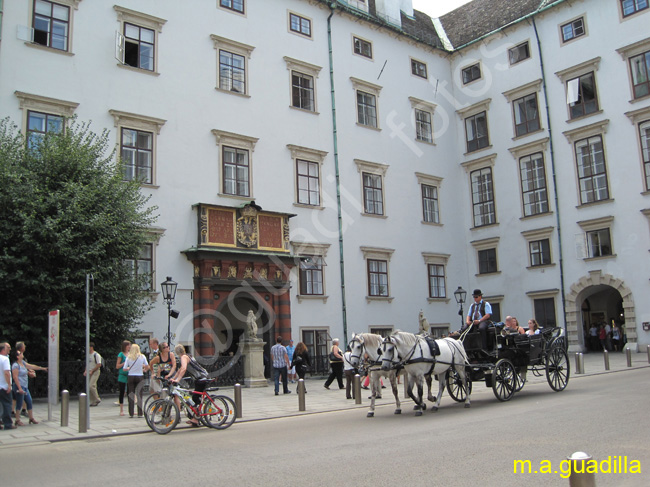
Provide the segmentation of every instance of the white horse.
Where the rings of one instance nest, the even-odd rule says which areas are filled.
[[[440,351],[439,355],[433,356],[424,337],[405,332],[397,331],[383,340],[382,349],[382,370],[389,370],[401,365],[406,369],[408,376],[408,394],[415,403],[416,416],[422,415],[422,410],[426,410],[426,404],[423,400],[423,382],[427,374],[434,374],[438,376],[439,388],[436,404],[433,408],[434,412],[438,410],[449,370],[453,367],[461,380],[463,389],[466,393],[465,404],[466,408],[470,407],[470,392],[466,383],[465,366],[468,362],[462,342],[449,338],[435,340]],[[413,393],[413,384],[417,384],[418,392],[417,398]]]
[[[371,393],[372,391],[370,407],[366,417],[374,417],[375,401],[375,397],[381,397],[381,384],[380,379],[382,377],[389,378],[396,403],[396,408],[393,414],[401,414],[401,406],[397,389],[396,370],[392,369],[387,371],[381,370],[380,363],[380,356],[383,337],[381,335],[369,333],[364,333],[360,334],[355,334],[349,343],[351,352],[350,363],[353,367],[358,368],[365,361],[369,364],[368,371],[370,377]]]

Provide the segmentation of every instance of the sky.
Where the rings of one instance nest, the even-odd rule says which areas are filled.
[[[471,0],[412,0],[413,8],[427,14],[432,17],[439,17],[470,1]]]

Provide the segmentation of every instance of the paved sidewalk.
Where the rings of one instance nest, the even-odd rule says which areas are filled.
[[[34,416],[40,422],[36,425],[27,425],[27,418],[23,418],[26,425],[10,431],[0,431],[0,448],[28,446],[60,441],[142,433],[152,433],[143,418],[129,418],[128,414],[124,416],[119,416],[119,407],[115,404],[118,399],[114,396],[106,396],[99,406],[90,408],[90,427],[86,433],[79,433],[78,401],[72,398],[69,411],[69,426],[60,427],[60,405],[55,407],[52,412],[52,420],[48,422],[48,405],[38,400],[34,405]],[[324,381],[307,379],[306,411],[299,412],[296,384],[290,384],[292,394],[275,396],[271,382],[268,387],[256,388],[242,388],[242,418],[236,421],[252,421],[357,408],[364,409],[368,408],[370,402],[368,398],[370,391],[362,390],[362,405],[356,405],[354,400],[346,400],[344,391],[337,389],[335,382],[328,391],[323,386]],[[584,354],[585,376],[606,373],[622,372],[629,370],[625,354],[612,352],[610,356],[610,371],[605,371],[603,353]],[[632,353],[632,369],[649,368],[647,353]],[[392,407],[395,403],[389,389],[383,389],[383,398],[376,403],[378,407]],[[570,354],[571,380],[578,379],[584,375],[575,375],[575,356]],[[490,389],[483,387],[475,387],[472,395],[492,393]],[[534,377],[528,373],[529,383],[547,382],[545,377]],[[234,398],[233,387],[225,387],[221,392]],[[412,403],[409,398],[402,407],[404,412],[409,411]],[[398,386],[401,401],[404,393],[404,385]],[[178,428],[186,428],[183,417]],[[445,392],[442,402],[449,399]]]

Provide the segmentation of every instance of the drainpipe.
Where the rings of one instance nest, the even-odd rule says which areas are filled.
[[[331,12],[327,19],[328,49],[329,47],[329,68],[331,92],[332,114],[332,123],[335,171],[338,221],[339,252],[341,283],[342,314],[343,334],[344,345],[348,344],[347,319],[346,299],[345,286],[345,272],[344,257],[343,234],[339,164],[337,122],[335,96],[333,56],[331,19],[337,6],[336,1],[331,1],[327,4]]]
[[[564,319],[564,329],[568,346],[568,337],[566,313],[566,306],[564,278],[562,237],[560,215],[559,197],[557,189],[553,139],[546,84],[546,79],[543,60],[541,43],[539,37],[534,15],[531,17],[534,30],[539,55],[542,78],[542,86],[545,102],[546,119],[548,127],[549,137],[549,146],[551,167],[552,181],[554,194],[554,198],[556,210],[556,220],[558,236],[559,258],[561,294],[562,300],[562,311]]]

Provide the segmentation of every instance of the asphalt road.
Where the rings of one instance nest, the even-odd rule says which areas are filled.
[[[179,430],[162,437],[153,433],[4,449],[0,456],[0,485],[42,486],[193,485],[256,486],[337,486],[372,487],[409,485],[426,486],[569,486],[569,479],[562,478],[563,460],[574,451],[585,451],[600,462],[610,457],[627,456],[628,468],[639,467],[642,473],[596,473],[597,486],[650,486],[650,424],[648,417],[650,394],[650,376],[648,368],[572,379],[564,392],[555,393],[545,384],[529,384],[509,402],[500,403],[482,383],[475,384],[471,409],[465,409],[445,395],[438,413],[428,411],[419,419],[406,409],[401,416],[394,416],[392,407],[378,407],[375,418],[366,418],[364,409],[235,424],[227,430]],[[514,460],[530,460],[532,472],[548,465],[558,473],[513,473]]]

